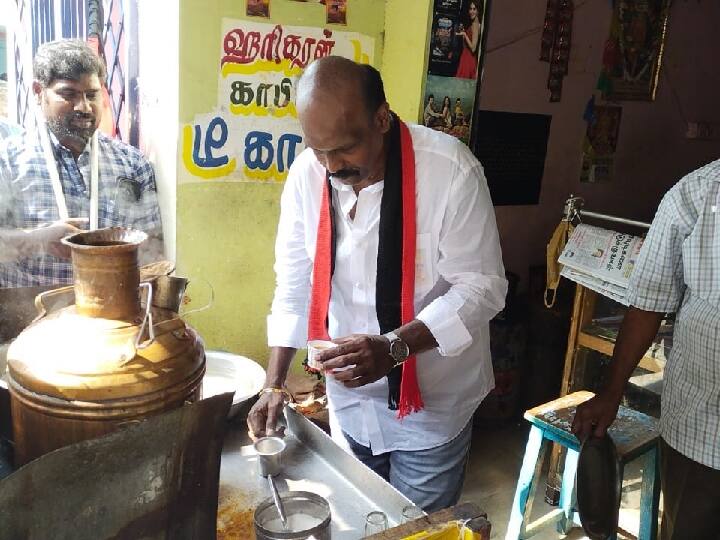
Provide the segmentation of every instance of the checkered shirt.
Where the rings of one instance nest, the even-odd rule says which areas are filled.
[[[671,354],[665,368],[661,415],[661,434],[668,444],[691,459],[715,469],[720,469],[720,159],[690,173],[674,186],[663,198],[632,274],[628,298],[631,305],[646,311],[677,313]]]
[[[153,168],[137,149],[99,134],[99,178],[98,227],[125,226],[136,228],[153,235],[161,235],[161,222]],[[0,145],[0,229],[28,229],[49,225],[60,217],[39,137],[35,132],[5,139]],[[51,134],[51,140],[70,218],[88,218],[90,206],[90,143],[76,161],[72,154]],[[0,264],[0,287],[15,287],[66,284],[72,282],[72,271],[70,261],[43,254],[22,258],[15,262]]]
[[[0,140],[22,133],[23,129],[18,125],[12,123],[0,117]]]

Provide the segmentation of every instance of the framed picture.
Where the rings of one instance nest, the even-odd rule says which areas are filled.
[[[663,52],[670,0],[616,0],[611,24],[610,37],[606,43],[603,55],[603,67],[598,85],[605,99],[610,101],[633,100],[653,101],[655,97]]]

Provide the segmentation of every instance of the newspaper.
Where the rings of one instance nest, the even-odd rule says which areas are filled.
[[[627,289],[580,272],[578,272],[566,266],[561,272],[560,275],[596,292],[605,296],[626,306],[630,305],[625,298]]]
[[[582,224],[575,228],[558,260],[564,266],[561,275],[586,287],[623,304],[628,305],[625,299],[630,277],[643,242],[643,238],[588,225]]]

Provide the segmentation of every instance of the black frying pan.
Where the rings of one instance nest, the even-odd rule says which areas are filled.
[[[583,528],[588,536],[594,540],[604,540],[616,532],[618,525],[619,509],[622,485],[621,471],[616,448],[610,436],[606,435],[602,438],[590,437],[583,442],[580,450],[577,468],[576,479],[577,506]]]

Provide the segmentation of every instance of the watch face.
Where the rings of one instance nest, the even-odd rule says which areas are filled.
[[[391,356],[397,361],[401,361],[405,359],[409,354],[409,350],[407,345],[400,339],[396,339],[391,343],[390,350]]]

